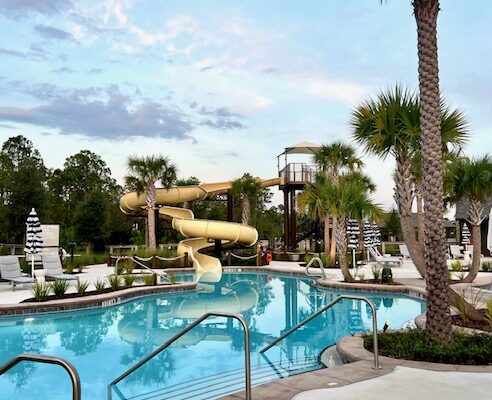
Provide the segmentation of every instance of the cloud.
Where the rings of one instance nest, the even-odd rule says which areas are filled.
[[[37,13],[47,15],[53,15],[69,9],[72,7],[72,0],[0,0],[0,12],[8,17],[17,19],[24,17],[32,13]]]
[[[35,26],[34,30],[43,37],[47,39],[51,39],[63,41],[63,40],[75,42],[75,40],[72,34],[63,30],[49,26],[39,24]]]
[[[59,130],[63,134],[80,134],[86,136],[113,140],[129,137],[156,137],[182,139],[190,138],[191,132],[198,127],[202,126],[220,130],[242,129],[244,125],[236,119],[241,116],[223,107],[213,108],[199,108],[199,112],[186,112],[175,106],[150,99],[137,99],[123,94],[117,85],[79,89],[63,89],[50,84],[29,85],[25,83],[11,81],[8,86],[42,101],[41,105],[32,108],[12,107],[0,107],[0,121],[5,121],[30,124]]]
[[[323,98],[341,100],[352,104],[361,100],[366,94],[366,90],[362,87],[354,83],[341,81],[322,79],[307,79],[300,82],[306,93]]]
[[[88,69],[87,74],[92,75],[99,74],[105,71],[104,70],[103,68],[93,68],[89,70]]]
[[[0,55],[2,55],[37,61],[45,60],[49,58],[49,53],[35,45],[31,45],[30,51],[23,51],[1,48],[0,49]]]
[[[54,69],[49,72],[53,73],[72,73],[76,72],[72,69],[66,66],[55,69]]]
[[[15,127],[11,125],[5,124],[0,124],[0,128],[11,129],[15,129]]]

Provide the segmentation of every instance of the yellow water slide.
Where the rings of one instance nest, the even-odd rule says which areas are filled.
[[[210,240],[221,240],[223,244],[232,243],[237,243],[248,246],[254,245],[258,239],[258,234],[256,228],[250,226],[231,222],[195,219],[192,210],[171,206],[176,204],[198,200],[212,199],[218,195],[227,193],[232,187],[232,181],[204,184],[193,186],[183,186],[166,189],[156,189],[156,204],[160,206],[158,216],[172,222],[172,227],[187,238],[179,243],[177,251],[179,256],[187,252],[192,259],[194,268],[197,275],[207,279],[202,280],[219,281],[223,269],[220,262],[217,258],[199,252],[215,245]],[[145,195],[139,195],[135,192],[131,192],[122,196],[120,200],[120,208],[126,214],[146,216],[146,202]],[[265,180],[257,178],[263,188],[281,184],[281,178],[276,178]]]

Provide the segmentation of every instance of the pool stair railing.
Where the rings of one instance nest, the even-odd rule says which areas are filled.
[[[56,365],[60,366],[66,370],[70,378],[72,386],[72,400],[81,400],[81,386],[79,374],[74,366],[69,362],[63,358],[51,356],[35,354],[21,354],[16,356],[0,367],[0,376],[14,367],[19,363],[24,361]]]
[[[322,260],[321,261],[320,257],[313,257],[308,263],[305,268],[305,274],[308,276],[319,276],[316,274],[312,274],[309,272],[309,268],[311,267],[314,262],[317,262],[321,271],[321,275],[323,279],[327,279],[327,278]]]
[[[378,350],[377,323],[377,312],[373,303],[367,298],[362,296],[348,295],[340,295],[326,305],[322,307],[303,320],[266,346],[260,350],[260,354],[264,354],[268,350],[300,328],[326,311],[339,302],[346,299],[364,301],[369,305],[372,311],[372,320],[373,342],[373,352],[374,356],[373,369],[380,369]]]
[[[193,322],[184,328],[171,338],[159,347],[116,378],[108,385],[108,400],[112,400],[113,391],[118,395],[120,399],[126,399],[116,385],[128,376],[166,349],[172,344],[205,320],[211,317],[222,317],[235,319],[239,321],[243,328],[244,342],[244,366],[245,388],[245,400],[251,400],[251,372],[250,349],[251,345],[250,340],[250,333],[248,325],[242,315],[238,314],[222,312],[210,312],[204,314]]]

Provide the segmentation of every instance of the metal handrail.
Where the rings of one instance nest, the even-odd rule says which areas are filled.
[[[74,366],[69,362],[63,359],[58,357],[34,354],[20,354],[9,361],[0,367],[0,375],[1,375],[12,368],[19,363],[23,361],[27,361],[43,363],[48,364],[58,365],[65,369],[69,375],[72,383],[72,400],[81,400],[81,387],[80,378],[78,373]]]
[[[323,264],[322,260],[318,257],[313,257],[306,266],[305,269],[305,274],[308,276],[317,276],[309,274],[309,268],[316,260],[318,263],[319,267],[321,270],[321,274],[324,279],[328,279],[327,278]]]
[[[244,336],[245,371],[245,392],[246,400],[251,400],[251,375],[250,352],[250,334],[248,326],[245,320],[240,314],[236,314],[223,312],[212,312],[204,314],[199,318],[179,332],[159,347],[115,379],[108,385],[108,400],[112,400],[112,387],[132,373],[144,364],[167,348],[173,343],[205,320],[212,316],[231,318],[237,319],[241,324],[243,328]]]
[[[364,301],[371,307],[372,313],[373,342],[374,363],[373,368],[380,369],[379,360],[378,350],[377,327],[377,317],[376,310],[372,302],[369,301],[366,297],[358,296],[344,295],[340,295],[332,301],[318,310],[302,321],[290,329],[278,338],[273,341],[267,346],[260,350],[260,353],[263,353],[268,350],[289,335],[324,312],[331,307],[339,302],[344,299],[348,299]]]
[[[166,273],[161,273],[149,267],[143,263],[133,257],[127,256],[119,256],[116,258],[115,267],[115,271],[117,270],[118,262],[121,260],[125,259],[129,259],[136,264],[150,271],[154,274],[160,276],[160,277],[166,279],[169,283],[170,281]]]

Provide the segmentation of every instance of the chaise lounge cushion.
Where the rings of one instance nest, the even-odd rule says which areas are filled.
[[[58,279],[73,280],[78,280],[78,277],[76,275],[68,274],[63,273],[63,268],[59,256],[56,254],[43,254],[42,259],[43,264],[43,268],[46,272],[46,277]]]

